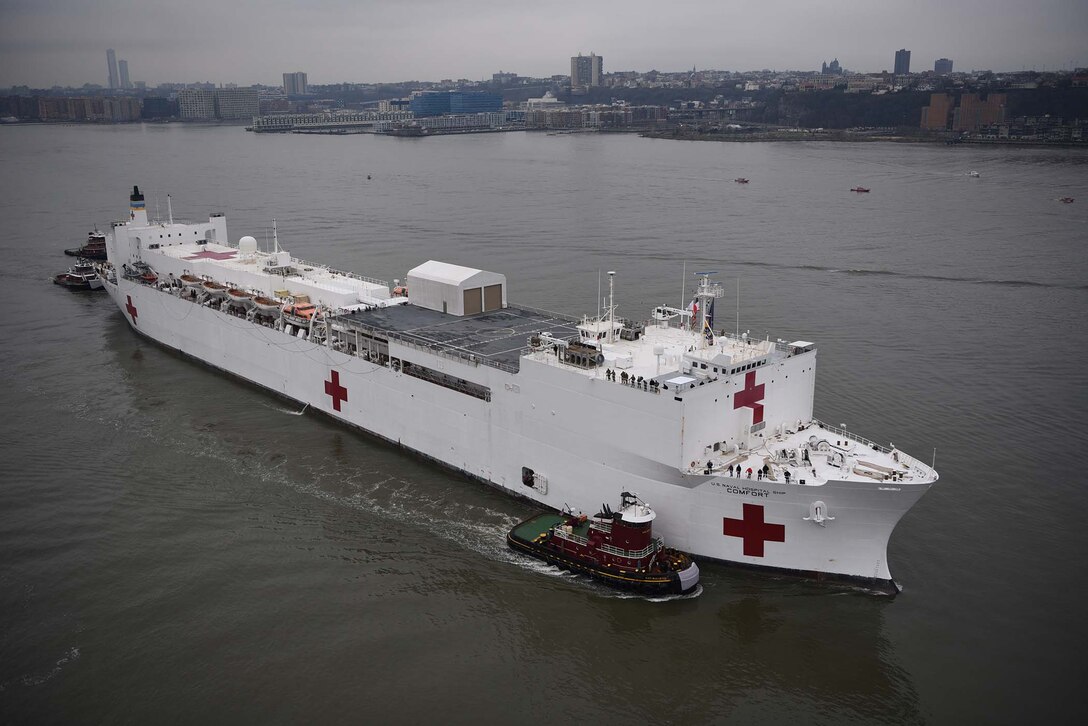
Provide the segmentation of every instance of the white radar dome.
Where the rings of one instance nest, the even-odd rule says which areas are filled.
[[[239,244],[239,250],[244,253],[254,253],[257,249],[257,240],[252,236],[246,236],[240,237]]]

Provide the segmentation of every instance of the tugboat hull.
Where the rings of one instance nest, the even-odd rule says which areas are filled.
[[[547,546],[547,534],[551,527],[561,523],[565,518],[559,515],[543,514],[526,520],[510,531],[507,537],[508,544],[512,549],[574,573],[584,574],[608,585],[649,595],[685,594],[692,591],[699,582],[699,568],[688,556],[673,550],[668,551],[687,560],[687,566],[681,569],[664,572],[645,572],[631,571],[600,564],[594,561],[575,557]]]

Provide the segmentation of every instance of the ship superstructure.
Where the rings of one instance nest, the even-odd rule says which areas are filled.
[[[698,556],[747,565],[892,584],[886,553],[888,538],[899,519],[938,478],[931,467],[895,449],[881,446],[812,417],[817,348],[812,342],[759,340],[714,329],[713,309],[722,292],[709,273],[700,274],[696,294],[689,307],[658,306],[642,321],[619,318],[611,301],[605,314],[580,319],[509,303],[504,275],[429,260],[407,273],[407,288],[298,260],[278,246],[262,251],[251,236],[230,244],[223,215],[195,224],[148,221],[142,195],[134,188],[127,221],[114,223],[108,242],[110,266],[105,285],[132,327],[153,340],[503,489],[557,510],[566,505],[586,510],[633,490],[653,501],[659,530],[673,546]]]

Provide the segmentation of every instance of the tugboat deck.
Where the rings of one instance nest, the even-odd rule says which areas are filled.
[[[566,519],[563,515],[549,513],[535,516],[519,524],[513,529],[512,534],[515,538],[530,542],[534,541],[553,527],[563,523]],[[575,529],[575,533],[584,537],[588,531],[588,522],[582,526]]]
[[[527,340],[533,334],[547,332],[556,337],[566,338],[578,335],[576,319],[558,314],[511,305],[500,310],[459,317],[410,304],[341,313],[334,319],[339,323],[368,332],[384,333],[420,347],[444,350],[475,358],[515,373],[520,367],[520,357],[527,347]]]

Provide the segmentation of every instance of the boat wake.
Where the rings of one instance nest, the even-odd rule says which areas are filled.
[[[303,415],[308,408],[310,404],[305,404],[302,409],[297,411],[290,409],[268,404],[263,404],[266,408],[290,415],[299,416]]]
[[[44,684],[60,673],[63,668],[68,664],[78,660],[80,656],[80,652],[78,648],[74,647],[66,651],[55,663],[49,670],[39,674],[27,674],[6,682],[0,683],[0,693],[5,691],[14,684],[21,684],[25,686],[38,686]]]

